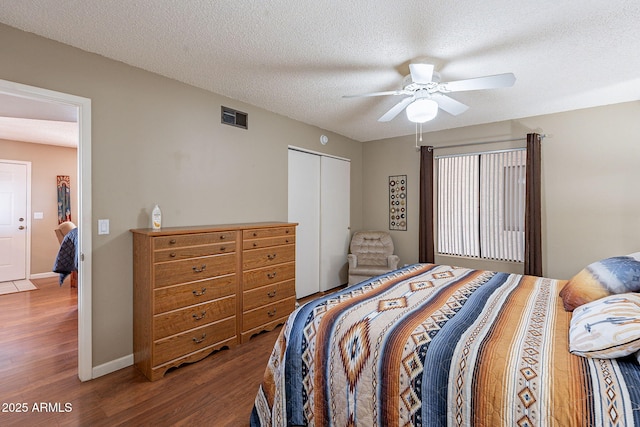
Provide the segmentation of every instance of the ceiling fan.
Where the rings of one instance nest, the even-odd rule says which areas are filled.
[[[396,95],[406,96],[377,120],[381,122],[386,122],[395,118],[401,111],[406,109],[407,116],[410,121],[418,123],[423,123],[436,117],[439,108],[454,116],[461,114],[470,107],[448,96],[447,93],[498,88],[513,86],[516,79],[513,73],[507,73],[448,82],[440,82],[440,74],[434,71],[434,65],[425,63],[413,63],[409,65],[410,73],[404,78],[401,90],[379,92],[357,95],[347,95],[343,98],[366,97]]]

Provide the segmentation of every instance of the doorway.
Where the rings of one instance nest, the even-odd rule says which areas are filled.
[[[92,356],[92,309],[91,302],[92,298],[91,267],[91,175],[91,99],[3,80],[0,80],[0,94],[12,96],[17,98],[43,101],[77,108],[78,126],[79,130],[77,155],[78,181],[78,226],[79,260],[78,283],[78,376],[81,381],[86,381],[93,378]]]

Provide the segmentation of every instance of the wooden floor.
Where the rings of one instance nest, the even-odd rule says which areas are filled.
[[[203,360],[168,372],[163,379],[151,383],[132,366],[87,382],[80,382],[77,375],[77,289],[71,290],[67,281],[62,288],[57,285],[57,278],[32,280],[40,290],[0,296],[0,394],[0,426],[142,426],[194,425],[205,426],[247,426],[254,399],[273,345],[281,328],[258,335],[244,345],[217,352]]]

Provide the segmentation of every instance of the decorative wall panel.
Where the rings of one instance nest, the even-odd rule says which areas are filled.
[[[407,176],[404,175],[389,176],[389,230],[396,230],[407,231]]]

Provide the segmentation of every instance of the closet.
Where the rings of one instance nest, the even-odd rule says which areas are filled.
[[[350,164],[349,160],[293,148],[289,148],[288,155],[288,221],[298,223],[296,234],[296,297],[301,298],[318,292],[330,290],[347,282],[347,256],[350,237]]]

